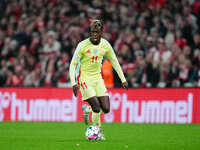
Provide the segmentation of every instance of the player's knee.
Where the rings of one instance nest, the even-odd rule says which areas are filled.
[[[108,107],[102,109],[105,114],[110,112],[110,108]]]
[[[92,107],[92,111],[96,113],[99,113],[100,111],[100,107],[94,106],[96,107]]]

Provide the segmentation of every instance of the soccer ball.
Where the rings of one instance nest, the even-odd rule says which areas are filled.
[[[97,126],[91,125],[93,126],[89,126],[86,130],[86,131],[85,135],[88,140],[98,140],[100,138],[101,134],[101,129]]]

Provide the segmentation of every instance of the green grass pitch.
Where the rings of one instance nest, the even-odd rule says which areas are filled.
[[[2,122],[0,125],[0,150],[198,150],[200,147],[200,125],[196,124],[191,125],[187,124],[183,125],[179,124],[142,124],[120,123],[103,123],[103,130],[107,141],[89,141],[85,139],[85,135],[86,126],[82,122],[76,123],[42,122],[17,122]]]

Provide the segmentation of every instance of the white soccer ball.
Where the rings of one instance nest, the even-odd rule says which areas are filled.
[[[90,140],[98,140],[100,136],[101,132],[101,129],[97,126],[91,125],[93,126],[90,126],[86,129],[86,133],[85,134],[87,139]]]

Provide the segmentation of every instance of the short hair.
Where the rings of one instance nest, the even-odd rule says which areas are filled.
[[[95,29],[103,31],[103,25],[102,21],[97,19],[93,19],[92,21],[91,19],[90,29],[94,28]]]

